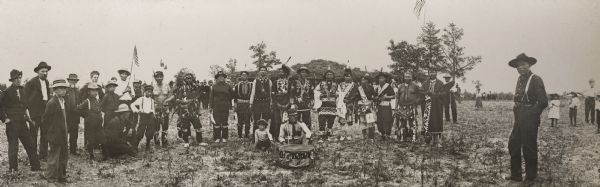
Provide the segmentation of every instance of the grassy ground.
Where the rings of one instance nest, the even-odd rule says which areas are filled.
[[[257,152],[249,141],[237,138],[234,122],[230,127],[230,142],[218,144],[212,143],[206,147],[192,147],[186,150],[175,137],[175,131],[173,127],[169,136],[174,144],[168,148],[153,148],[152,152],[141,151],[135,158],[125,157],[102,162],[89,160],[86,156],[71,156],[69,160],[68,173],[70,182],[65,186],[267,186],[515,186],[519,183],[510,183],[500,179],[509,172],[509,157],[507,151],[507,139],[512,128],[512,102],[485,102],[483,110],[474,110],[474,102],[463,102],[459,107],[459,124],[446,124],[443,148],[433,148],[421,143],[400,143],[393,141],[365,141],[360,138],[360,126],[354,125],[351,131],[355,139],[350,141],[316,144],[317,159],[311,168],[292,170],[279,168],[275,164],[277,157],[275,152]],[[538,184],[545,186],[596,186],[600,185],[600,153],[600,135],[595,134],[596,127],[588,124],[581,124],[583,120],[583,112],[579,112],[580,125],[575,128],[568,125],[567,108],[562,108],[560,126],[551,128],[544,112],[543,123],[540,127],[539,180]],[[12,174],[7,173],[8,166],[6,136],[0,136],[0,173],[2,173],[0,184],[14,186],[53,186],[62,184],[50,184],[40,178],[38,173],[28,171],[28,165],[25,151],[20,147],[19,157],[20,173]],[[211,138],[211,132],[204,132],[205,137]],[[0,126],[0,131],[4,132],[4,126]],[[44,161],[41,168],[45,169]]]

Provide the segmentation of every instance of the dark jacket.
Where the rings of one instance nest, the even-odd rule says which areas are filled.
[[[85,85],[80,89],[80,93],[81,97],[79,98],[85,99],[89,97],[88,88],[87,84]],[[101,101],[104,97],[104,91],[101,89],[97,89],[98,91],[98,97]]]
[[[104,113],[111,113],[117,110],[118,109],[119,101],[119,97],[116,93],[112,92],[107,92],[101,101],[100,106],[101,104],[101,108]]]
[[[43,116],[42,117],[42,123],[47,126],[47,138],[50,143],[55,144],[67,144],[67,131],[66,116],[62,112],[61,106],[59,100],[57,96],[53,96],[48,102]],[[71,112],[70,106],[65,102],[65,110],[67,116],[70,110]]]
[[[77,109],[77,105],[81,103],[82,99],[78,88],[67,88],[67,93],[65,97],[66,102],[69,106],[68,108],[70,109],[69,114],[67,117],[67,121],[70,124],[74,125],[78,125],[80,122],[80,113]]]
[[[30,117],[35,118],[40,117],[43,115],[46,105],[43,100],[43,96],[41,90],[41,86],[38,75],[27,82],[24,87],[24,101],[28,107],[30,115]],[[48,95],[48,99],[52,98],[52,93],[50,87],[49,81],[45,80]]]
[[[529,76],[533,74],[531,72],[525,75],[520,75],[518,79],[514,98],[514,102],[518,104],[526,105],[530,105],[533,110],[534,114],[540,115],[543,111],[548,105],[548,100],[543,81],[540,76],[534,75],[532,76],[529,88],[525,94],[527,83]]]
[[[5,121],[7,117],[13,120],[25,120],[25,116],[26,106],[22,100],[23,87],[19,87],[12,85],[0,94],[0,120]],[[20,90],[20,98],[17,94],[17,90]]]
[[[221,83],[217,83],[213,85],[213,88],[210,93],[210,98],[209,102],[210,104],[210,108],[214,109],[216,107],[223,107],[230,108],[231,106],[234,95],[234,93],[233,88],[228,84],[223,82]]]

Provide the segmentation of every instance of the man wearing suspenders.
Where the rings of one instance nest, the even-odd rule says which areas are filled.
[[[512,132],[509,139],[508,147],[511,158],[511,175],[506,177],[505,180],[522,181],[524,186],[532,186],[537,176],[538,149],[537,140],[538,129],[540,122],[540,116],[542,112],[548,105],[548,100],[543,81],[540,77],[534,74],[530,71],[530,67],[535,64],[537,60],[522,53],[508,63],[510,67],[516,68],[520,75],[517,83],[514,100],[515,104],[514,109],[515,121]],[[522,155],[525,160],[525,179],[523,182],[521,163]]]

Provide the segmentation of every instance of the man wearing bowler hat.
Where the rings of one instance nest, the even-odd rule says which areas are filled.
[[[42,122],[42,118],[46,105],[46,104],[52,95],[49,82],[47,79],[48,73],[52,68],[47,63],[42,61],[38,65],[34,70],[38,75],[27,82],[24,87],[23,94],[23,100],[27,106],[29,114],[34,123],[31,124],[30,131],[34,140],[34,145],[37,149],[38,130],[40,132],[39,149],[39,155],[40,159],[45,159],[48,154],[48,142],[46,136],[46,127]]]
[[[28,115],[26,113],[26,106],[23,100],[23,88],[21,84],[22,72],[14,69],[10,72],[10,80],[13,83],[4,92],[0,93],[0,123],[6,124],[6,133],[8,144],[8,149],[9,171],[18,171],[18,153],[19,141],[21,142],[27,153],[32,171],[40,171],[40,165],[34,139],[32,137],[26,122],[30,120]]]
[[[548,100],[543,81],[540,77],[532,73],[530,69],[532,65],[536,64],[537,60],[522,53],[509,62],[509,66],[516,68],[520,75],[518,79],[514,99],[515,105],[513,109],[515,117],[515,121],[512,132],[509,139],[508,147],[511,158],[511,175],[506,177],[505,180],[519,181],[523,181],[522,172],[522,155],[525,160],[525,179],[523,182],[525,186],[532,186],[537,176],[538,150],[537,140],[538,128],[540,124],[540,116],[542,112],[548,105]]]

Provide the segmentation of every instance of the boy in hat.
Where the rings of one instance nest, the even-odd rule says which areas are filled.
[[[48,73],[52,68],[47,63],[42,61],[34,68],[34,72],[36,72],[37,76],[31,79],[25,84],[23,92],[23,99],[24,103],[28,106],[27,110],[30,116],[34,123],[31,124],[30,131],[34,140],[34,144],[37,151],[38,147],[38,130],[40,135],[39,144],[39,155],[40,159],[45,159],[48,153],[48,143],[46,135],[46,125],[42,125],[42,117],[46,108],[46,104],[52,95],[49,82],[47,79]]]
[[[272,109],[273,107],[270,130],[271,134],[277,137],[279,136],[279,130],[284,120],[284,114],[287,110],[289,108],[291,96],[290,92],[291,88],[291,85],[289,80],[290,70],[286,65],[282,65],[278,72],[279,76],[272,88],[273,104]]]
[[[69,84],[69,88],[67,88],[67,92],[65,97],[67,104],[71,107],[68,107],[71,111],[68,112],[67,120],[68,124],[69,148],[71,154],[75,155],[79,154],[76,152],[77,148],[78,131],[80,122],[80,114],[78,110],[77,111],[77,106],[81,101],[79,89],[77,88],[77,84],[79,80],[77,74],[69,74],[67,80]]]
[[[268,123],[266,120],[258,120],[257,125],[258,123],[258,129],[254,131],[255,141],[255,147],[260,150],[265,151],[269,148],[271,147],[271,142],[273,141],[273,137],[267,129]]]
[[[118,86],[116,82],[111,80],[107,83],[106,88],[106,92],[100,103],[102,111],[103,113],[104,111],[104,122],[106,122],[114,117],[114,111],[116,111],[117,110],[120,103],[120,98],[115,92],[116,87]]]
[[[114,92],[120,97],[120,101],[121,103],[130,104],[135,96],[135,93],[132,86],[133,83],[130,83],[129,77],[131,74],[127,69],[123,68],[119,70],[118,69],[118,73],[120,78],[117,83],[117,86]]]
[[[378,81],[374,88],[375,90],[376,96],[374,100],[377,107],[377,122],[378,131],[381,133],[383,141],[389,139],[391,135],[391,130],[393,122],[392,110],[391,105],[391,100],[395,98],[395,94],[393,89],[389,82],[389,78],[387,74],[381,72],[374,78]]]
[[[168,106],[164,104],[164,101],[170,96],[171,92],[171,88],[167,84],[163,83],[164,76],[162,71],[157,71],[154,75],[155,82],[153,83],[154,87],[153,94],[154,99],[156,102],[156,115],[158,123],[157,126],[157,130],[154,139],[156,145],[159,145],[159,132],[160,135],[162,146],[167,146],[167,132],[169,128],[169,115]]]
[[[305,67],[301,67],[297,72],[299,76],[296,82],[295,94],[294,95],[295,99],[294,103],[298,106],[298,120],[306,124],[310,130],[312,125],[311,110],[311,103],[314,98],[314,87],[311,83],[309,79],[308,79],[310,71]]]
[[[238,121],[237,128],[238,137],[244,137],[248,139],[250,131],[249,130],[251,125],[250,122],[252,112],[250,108],[250,99],[251,93],[252,83],[248,81],[248,77],[249,73],[246,71],[241,71],[239,81],[234,90],[234,98],[235,104],[234,109],[237,114]]]
[[[81,111],[81,113],[84,117],[84,135],[87,141],[85,143],[86,149],[89,154],[90,159],[94,160],[94,148],[101,148],[100,146],[106,142],[105,138],[102,125],[103,121],[101,111],[100,103],[98,99],[97,100],[98,91],[101,88],[96,84],[91,82],[87,84],[88,97],[76,107]]]
[[[270,120],[271,114],[272,94],[271,90],[273,85],[271,81],[267,76],[267,71],[268,73],[267,67],[258,67],[258,78],[255,79],[252,85],[251,95],[250,100],[250,107],[253,113],[254,126],[253,127],[255,131],[258,127],[256,123],[259,119]]]
[[[211,90],[209,102],[209,106],[211,110],[212,119],[213,127],[213,137],[216,143],[223,142],[227,142],[228,136],[228,122],[229,112],[233,98],[234,94],[233,89],[230,85],[225,82],[227,75],[223,71],[219,71],[215,76],[216,84],[214,84]]]
[[[50,154],[49,152],[47,171],[45,177],[49,180],[58,180],[58,182],[66,182],[66,173],[68,158],[68,147],[67,132],[68,128],[67,119],[68,114],[71,110],[65,100],[66,92],[69,86],[63,78],[53,81],[52,88],[54,92],[54,96],[48,101],[43,117],[43,124],[47,126],[47,135],[50,147]]]
[[[509,139],[508,147],[511,160],[511,175],[504,178],[507,180],[518,181],[522,181],[522,158],[525,158],[525,169],[526,177],[523,184],[526,186],[532,186],[537,176],[538,150],[537,137],[540,120],[540,116],[543,111],[548,105],[548,100],[543,81],[540,77],[531,72],[530,67],[535,64],[537,60],[522,53],[508,63],[509,65],[517,70],[520,75],[518,79],[514,98],[515,106],[514,108],[515,120],[513,129]]]
[[[130,106],[133,112],[139,115],[137,124],[137,128],[135,138],[133,142],[133,148],[136,150],[141,140],[145,134],[146,140],[146,150],[150,150],[150,146],[151,140],[154,136],[155,132],[156,121],[154,116],[155,112],[155,102],[152,96],[153,90],[153,86],[147,84],[144,88],[144,96],[139,98],[133,102]]]
[[[448,74],[446,74],[445,76],[444,74],[445,85],[444,85],[449,92],[442,96],[444,101],[444,106],[443,111],[444,109],[445,118],[447,122],[450,122],[450,112],[452,115],[452,121],[453,123],[457,123],[457,106],[456,99],[457,91],[455,87],[456,83],[453,77]]]
[[[288,116],[288,120],[285,124],[280,127],[279,141],[285,144],[308,144],[312,133],[305,124],[297,120],[297,107],[294,105],[287,110]]]
[[[103,146],[103,151],[105,156],[104,160],[108,157],[116,157],[124,154],[128,154],[135,157],[135,152],[127,141],[127,137],[132,133],[131,129],[133,129],[133,124],[131,121],[129,106],[125,104],[119,105],[117,110],[113,111],[116,115],[106,123],[104,127],[106,136],[106,142]]]
[[[27,121],[31,120],[26,112],[26,106],[27,106],[23,100],[23,89],[21,79],[22,81],[22,72],[14,69],[10,73],[10,80],[13,83],[7,89],[0,93],[0,123],[4,123],[6,126],[6,133],[8,144],[8,151],[9,171],[18,171],[18,156],[19,140],[26,151],[32,171],[40,171],[40,163],[35,145],[35,141],[32,137],[27,126]]]
[[[338,92],[339,96],[337,99],[337,107],[339,119],[339,123],[342,129],[339,140],[342,141],[346,139],[351,141],[352,137],[348,135],[347,129],[353,124],[354,120],[353,115],[354,117],[354,107],[355,105],[353,97],[357,96],[357,92],[353,78],[351,69],[344,69],[344,81],[339,84],[337,93]]]
[[[334,72],[329,69],[324,73],[322,82],[315,88],[314,93],[315,103],[314,108],[316,108],[318,112],[318,118],[319,128],[320,134],[322,134],[324,139],[329,139],[332,135],[332,131],[334,122],[337,115],[337,109],[336,102],[338,95],[337,91],[338,85],[334,79],[335,77]],[[319,142],[323,142],[320,139]]]

